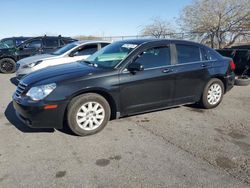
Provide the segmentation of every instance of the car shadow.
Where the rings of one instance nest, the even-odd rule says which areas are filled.
[[[10,80],[10,81],[13,85],[17,86],[19,82],[18,81],[16,77],[12,77]]]
[[[31,128],[26,125],[21,121],[20,121],[15,112],[15,110],[13,106],[13,102],[11,102],[7,107],[4,113],[8,121],[20,131],[26,133],[34,133],[43,132],[52,133],[56,131],[53,129],[44,129],[40,128],[36,129]]]
[[[54,133],[55,131],[56,130],[52,128],[31,128],[26,125],[20,120],[19,119],[16,114],[15,111],[13,104],[13,102],[11,102],[7,107],[4,113],[8,121],[20,131],[24,133],[37,133],[41,132],[48,133]],[[56,129],[58,131],[68,135],[75,136],[75,134],[71,131],[67,125],[66,121],[62,129]]]

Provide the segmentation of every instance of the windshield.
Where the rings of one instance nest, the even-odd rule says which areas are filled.
[[[69,44],[68,44],[63,47],[52,53],[52,55],[61,55],[72,49],[77,46],[75,43],[71,43]]]
[[[10,48],[9,47],[7,44],[0,42],[0,49]]]
[[[124,59],[127,57],[130,52],[138,46],[137,44],[126,43],[122,42],[116,42],[105,47],[88,58],[87,57],[87,61],[98,66],[104,67],[107,68],[113,68]]]
[[[0,43],[0,49],[13,48],[14,47],[14,43],[12,39],[7,39],[9,40],[1,40]]]

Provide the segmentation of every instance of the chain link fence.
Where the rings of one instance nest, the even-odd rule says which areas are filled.
[[[169,39],[189,40],[192,41],[200,43],[207,43],[203,41],[201,35],[202,33],[190,33],[185,32],[187,33],[170,33],[160,37],[160,38]],[[155,38],[155,37],[148,35],[132,35],[130,36],[106,36],[102,37],[103,40],[112,41],[126,40],[133,39],[151,38]],[[233,45],[250,44],[250,30],[246,30],[245,32],[244,30],[244,35],[238,38]]]

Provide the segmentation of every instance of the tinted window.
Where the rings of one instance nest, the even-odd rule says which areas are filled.
[[[40,48],[42,45],[41,40],[34,40],[25,44],[25,48]]]
[[[168,47],[154,47],[156,48],[152,48],[148,49],[140,54],[139,58],[135,61],[138,63],[139,63],[143,65],[145,69],[148,68],[158,67],[163,66],[169,65],[171,64],[170,55],[170,48]]]
[[[201,48],[202,60],[204,61],[209,60],[207,52],[204,48]]]
[[[16,40],[16,46],[20,45],[21,44],[26,40],[29,38],[19,38],[17,39]]]
[[[88,46],[84,46],[84,47],[80,49],[76,52],[75,53],[76,56],[91,55],[97,51],[97,45],[86,45]]]
[[[1,41],[1,48],[13,48],[14,46],[14,41],[12,39],[9,39]]]
[[[200,57],[200,51],[198,46],[188,45],[176,44],[177,53],[178,63],[181,64],[185,63],[196,62],[201,60]]]
[[[69,44],[68,44],[63,47],[52,53],[54,55],[61,55],[76,47],[77,45],[75,43],[71,43]]]
[[[110,44],[108,43],[101,43],[101,48],[105,47],[106,46]]]
[[[218,59],[218,55],[216,54],[217,53],[211,50],[208,50],[208,60],[217,60]]]
[[[47,38],[49,39],[44,39],[45,46],[48,47],[58,47],[58,39],[56,38]]]
[[[77,40],[69,38],[65,38],[63,39],[62,39],[65,44],[72,43],[70,42],[75,42]]]

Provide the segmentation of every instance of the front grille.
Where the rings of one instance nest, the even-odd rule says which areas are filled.
[[[18,82],[20,83],[18,85],[15,93],[16,97],[20,98],[27,86],[28,85],[22,82]]]

